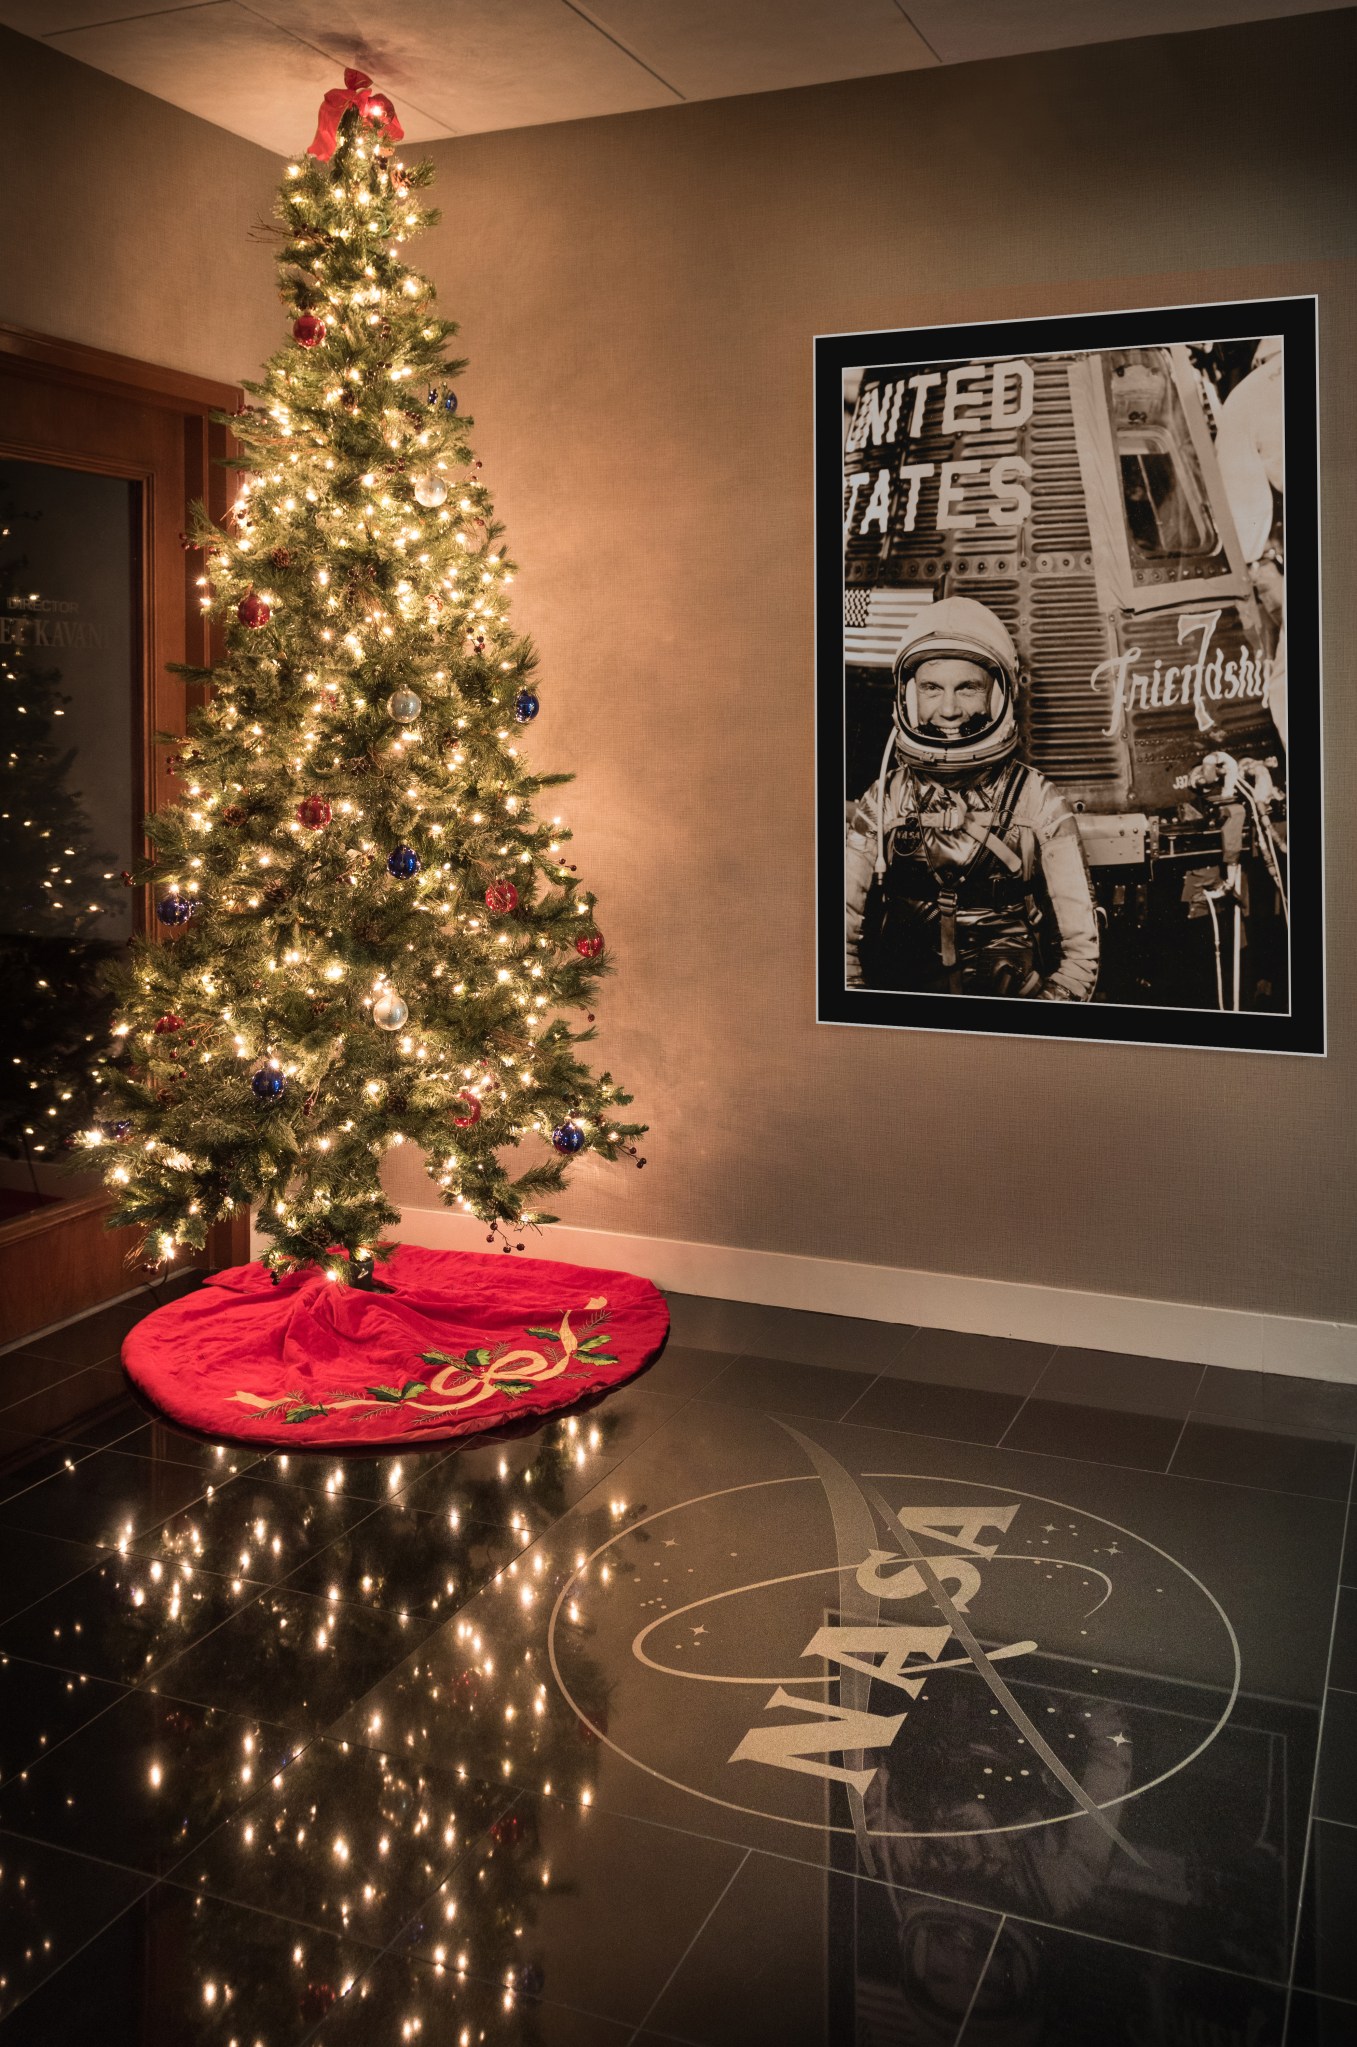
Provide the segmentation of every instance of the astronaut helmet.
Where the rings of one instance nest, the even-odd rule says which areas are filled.
[[[894,724],[898,751],[908,761],[943,777],[999,762],[1014,751],[1018,742],[1017,707],[1020,662],[1008,629],[992,610],[972,598],[949,597],[921,608],[904,634],[893,665],[896,693]]]

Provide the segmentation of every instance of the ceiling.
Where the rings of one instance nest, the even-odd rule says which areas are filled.
[[[0,0],[0,22],[273,151],[290,154],[308,141],[319,98],[349,63],[365,68],[395,101],[410,141],[577,119],[1063,47],[1313,12],[1345,0],[400,0],[98,0]]]

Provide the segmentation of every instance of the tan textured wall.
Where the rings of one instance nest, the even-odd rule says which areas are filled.
[[[1357,1318],[1357,1271],[1348,1251],[1354,1115],[1353,529],[1352,13],[435,144],[446,223],[425,247],[473,362],[461,388],[521,568],[516,615],[542,645],[544,710],[529,742],[541,763],[579,772],[561,799],[620,971],[602,994],[600,1050],[653,1125],[646,1173],[585,1166],[562,1207],[575,1224],[1283,1312]],[[1331,1057],[1325,1062],[820,1028],[813,1023],[810,336],[821,331],[1295,291],[1322,294]],[[267,243],[247,238],[277,175],[263,151],[8,35],[0,52],[30,140],[11,156],[0,318],[225,378],[245,374],[281,334]],[[431,1196],[415,1162],[396,1154],[397,1184],[411,1206]]]
[[[279,171],[268,152],[7,29],[0,27],[0,73],[9,107],[21,109],[22,134],[8,151],[0,248],[0,322],[231,382],[251,373],[277,342],[280,330],[270,243],[250,231],[269,216]]]
[[[562,1208],[574,1224],[1310,1315],[1357,1316],[1357,1263],[1348,1254],[1357,1055],[1353,1029],[1353,630],[1351,13],[435,144],[446,216],[429,261],[473,361],[462,388],[522,573],[515,612],[542,645],[544,710],[529,741],[539,761],[579,772],[561,798],[619,970],[602,995],[600,1051],[652,1123],[646,1172],[585,1167]],[[1313,289],[1323,294],[1332,1056],[1325,1062],[816,1027],[812,979],[811,336],[820,331]],[[416,1163],[399,1157],[396,1183],[410,1205],[430,1200]]]

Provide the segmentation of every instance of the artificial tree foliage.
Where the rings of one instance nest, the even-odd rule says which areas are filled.
[[[118,1224],[140,1226],[153,1261],[202,1244],[212,1223],[251,1203],[276,1273],[319,1263],[337,1279],[371,1285],[384,1227],[398,1220],[378,1175],[390,1145],[417,1145],[443,1201],[481,1218],[505,1248],[520,1226],[552,1221],[540,1204],[562,1185],[571,1151],[633,1155],[640,1126],[619,1120],[629,1097],[576,1054],[592,1030],[572,1024],[605,968],[594,902],[565,858],[568,830],[538,814],[541,791],[570,778],[535,772],[517,744],[536,707],[533,648],[507,617],[513,567],[453,387],[465,364],[447,354],[456,325],[436,314],[434,286],[406,260],[410,240],[439,217],[422,202],[433,168],[396,157],[388,104],[361,94],[342,115],[332,156],[288,163],[279,198],[281,294],[293,329],[231,424],[242,482],[224,528],[195,506],[188,541],[203,552],[202,606],[224,624],[224,658],[186,678],[209,688],[177,752],[182,798],[147,821],[153,852],[134,878],[153,885],[159,924],[120,964],[116,1050],[104,1067],[105,1107],[85,1143],[104,1147]]]

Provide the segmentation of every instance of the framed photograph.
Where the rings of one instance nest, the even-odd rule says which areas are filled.
[[[1325,1016],[1315,299],[1304,297],[818,337],[815,346],[816,463],[818,1014],[820,1022],[1323,1055]]]

